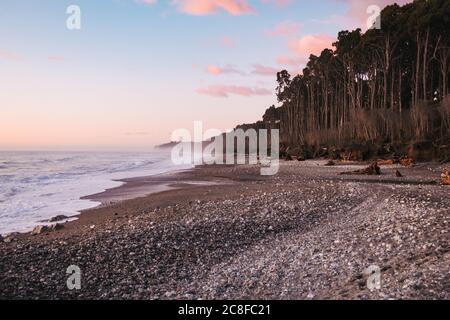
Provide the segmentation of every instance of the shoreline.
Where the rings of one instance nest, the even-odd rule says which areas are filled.
[[[435,163],[419,164],[413,167],[382,166],[382,176],[339,176],[339,172],[362,168],[365,164],[345,164],[325,168],[325,161],[281,162],[280,174],[270,177],[259,176],[259,167],[249,165],[233,166],[203,166],[168,177],[153,177],[157,183],[172,183],[172,189],[83,211],[77,220],[67,223],[63,229],[39,235],[23,234],[11,243],[0,243],[0,298],[138,299],[335,299],[450,298],[445,278],[450,266],[448,223],[450,219],[450,199],[448,187],[430,183],[439,179],[439,173],[443,166]],[[373,264],[379,265],[384,273],[384,290],[372,292],[364,288],[364,269]],[[71,264],[79,265],[85,275],[83,290],[75,293],[64,288],[66,267]],[[152,181],[152,177],[139,177],[128,183],[129,190],[139,190]],[[118,194],[116,190],[96,197],[107,198]],[[404,178],[395,178],[394,173],[398,169],[404,174]],[[200,185],[186,183],[201,180]]]
[[[102,192],[85,196],[80,198],[101,203],[98,207],[90,208],[82,211],[90,210],[124,201],[148,196],[149,195],[179,188],[188,185],[199,185],[203,184],[208,185],[219,183],[219,181],[214,181],[205,177],[198,177],[196,180],[189,177],[192,172],[195,168],[176,170],[154,175],[141,176],[116,180],[112,180],[123,183],[121,185],[116,187],[107,189]]]
[[[161,151],[151,151],[131,153],[127,152],[106,152],[102,153],[61,151],[57,152],[44,151],[36,153],[32,152],[21,151],[16,153],[4,153],[0,161],[5,164],[0,173],[2,179],[0,203],[0,235],[4,237],[12,233],[20,233],[32,231],[35,227],[53,222],[54,217],[73,216],[78,215],[80,211],[97,207],[100,203],[83,198],[87,196],[103,192],[107,189],[115,188],[123,184],[122,180],[129,178],[160,174],[180,170],[192,168],[192,165],[174,165],[170,159],[170,155]]]
[[[98,210],[105,209],[106,214],[115,207],[126,207],[129,201],[146,200],[153,195],[157,199],[155,203],[159,203],[159,197],[164,198],[178,190],[183,198],[194,193],[194,188],[232,184],[238,181],[265,180],[262,175],[259,179],[257,173],[253,172],[251,178],[230,177],[229,175],[215,175],[215,169],[223,167],[228,168],[235,168],[239,165],[200,165],[186,169],[182,169],[155,174],[114,180],[123,183],[116,187],[106,189],[101,192],[81,197],[79,198],[98,202],[97,206],[81,210],[77,213],[59,221],[41,221],[48,226],[60,223],[64,227],[55,232],[45,232],[45,237],[54,234],[63,234],[68,230],[77,230],[81,228],[92,227],[96,221],[103,221],[106,217],[98,215]],[[445,164],[434,162],[422,162],[408,168],[418,168],[426,166],[439,167],[435,172],[435,176],[432,180],[424,176],[419,179],[403,179],[387,177],[385,173],[379,176],[360,176],[354,175],[329,177],[333,180],[344,180],[350,182],[362,182],[371,184],[390,183],[410,185],[439,185],[437,175],[441,167],[445,167]],[[330,167],[325,165],[327,160],[318,159],[314,160],[308,160],[302,163],[311,163],[324,169],[343,168],[350,170],[365,167],[370,161],[363,162],[357,161],[338,161],[336,166]],[[12,237],[13,241],[36,236],[31,229],[30,231],[8,233],[3,238]],[[391,171],[395,169],[409,169],[397,164],[382,166]],[[256,165],[241,165],[253,169],[260,167]],[[285,161],[284,166],[297,161]],[[115,217],[121,218],[120,214],[114,213]]]
[[[233,183],[225,177],[215,177],[201,174],[201,170],[202,166],[186,169],[181,169],[157,174],[114,180],[111,181],[122,182],[119,186],[107,189],[101,192],[81,197],[80,199],[89,200],[99,203],[96,206],[81,210],[76,214],[67,217],[66,219],[50,222],[53,217],[41,224],[36,223],[36,227],[40,225],[45,225],[49,226],[59,224],[64,227],[54,232],[45,232],[44,236],[63,235],[67,231],[72,232],[81,228],[90,227],[97,221],[102,222],[106,217],[98,215],[96,211],[106,209],[107,211],[113,207],[119,207],[126,206],[129,201],[144,199],[150,196],[160,194],[164,195],[173,191],[181,190],[183,192],[192,188],[223,185]],[[29,231],[7,233],[3,238],[13,237],[13,241],[36,237],[32,230]],[[120,218],[119,214],[115,216]]]
[[[77,230],[83,227],[92,227],[96,221],[103,221],[105,217],[99,216],[97,211],[101,209],[108,211],[117,206],[126,207],[128,202],[135,200],[146,199],[153,195],[164,197],[169,195],[173,192],[178,191],[185,197],[185,193],[192,196],[193,188],[213,186],[221,186],[236,183],[235,181],[264,180],[262,175],[259,179],[257,173],[253,172],[251,178],[232,178],[226,175],[215,175],[215,169],[223,167],[230,168],[238,167],[238,165],[200,165],[195,167],[170,171],[152,175],[147,175],[121,179],[111,181],[123,183],[116,187],[106,189],[101,192],[80,197],[80,199],[98,202],[97,206],[81,210],[77,213],[59,221],[50,222],[51,218],[47,221],[40,221],[49,226],[56,224],[64,225],[61,229],[55,232],[45,232],[45,237],[53,234],[63,234],[68,230]],[[385,173],[379,176],[358,176],[354,175],[331,177],[331,180],[344,180],[350,182],[364,182],[369,184],[388,183],[411,185],[439,185],[437,175],[441,167],[446,165],[438,162],[423,162],[415,164],[411,168],[417,168],[425,166],[439,167],[435,172],[436,176],[432,180],[425,177],[418,179],[403,179],[387,177]],[[369,161],[364,162],[356,161],[338,161],[336,166],[330,167],[325,165],[327,160],[318,159],[314,160],[308,160],[302,163],[313,163],[326,169],[338,168],[355,169],[364,167]],[[36,236],[32,230],[21,232],[12,232],[4,235],[3,239],[11,236],[13,241]],[[386,169],[409,169],[397,164],[382,166]],[[253,169],[260,166],[254,165],[241,165]],[[295,161],[285,161],[284,165],[297,162]],[[120,219],[120,214],[113,214]]]

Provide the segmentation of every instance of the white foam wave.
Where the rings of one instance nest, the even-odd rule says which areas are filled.
[[[41,221],[46,220],[57,215],[63,215],[70,216],[76,214],[81,210],[87,209],[98,205],[98,203],[88,200],[80,200],[81,197],[101,192],[107,189],[119,186],[121,183],[115,180],[139,176],[150,175],[188,167],[174,166],[170,160],[168,154],[162,153],[62,153],[50,152],[0,152],[0,234],[28,231]]]

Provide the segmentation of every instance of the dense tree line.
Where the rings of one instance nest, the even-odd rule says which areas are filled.
[[[318,56],[312,55],[302,73],[293,77],[285,70],[277,74],[277,97],[282,107],[269,109],[265,116],[269,118],[279,118],[280,134],[283,143],[290,146],[333,145],[337,146],[352,143],[380,142],[401,143],[431,139],[438,141],[448,141],[450,137],[450,76],[450,0],[418,0],[404,6],[392,5],[388,6],[381,12],[381,29],[371,29],[362,34],[360,29],[339,32],[338,37],[333,49],[326,49]]]

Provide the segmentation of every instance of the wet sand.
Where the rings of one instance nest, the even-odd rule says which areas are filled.
[[[208,186],[228,183],[228,180],[225,178],[209,176],[198,174],[194,174],[189,170],[182,170],[184,171],[179,171],[150,176],[138,177],[120,180],[117,181],[123,182],[123,185],[105,191],[100,193],[83,197],[83,199],[94,200],[92,201],[100,202],[103,207],[109,205],[123,201],[148,196],[148,195],[170,190],[178,189],[191,186]]]

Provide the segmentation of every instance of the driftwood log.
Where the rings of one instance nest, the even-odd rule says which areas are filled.
[[[450,185],[450,180],[449,171],[448,169],[444,169],[442,174],[441,175],[441,181],[443,185]]]
[[[399,160],[399,162],[402,166],[407,167],[409,167],[413,165],[414,164],[414,160],[411,158],[403,158]]]
[[[343,172],[339,174],[343,175],[379,175],[381,174],[381,170],[376,161],[367,167],[366,168],[348,172]]]
[[[394,164],[394,160],[378,160],[377,163],[379,166],[384,165],[392,165]]]

